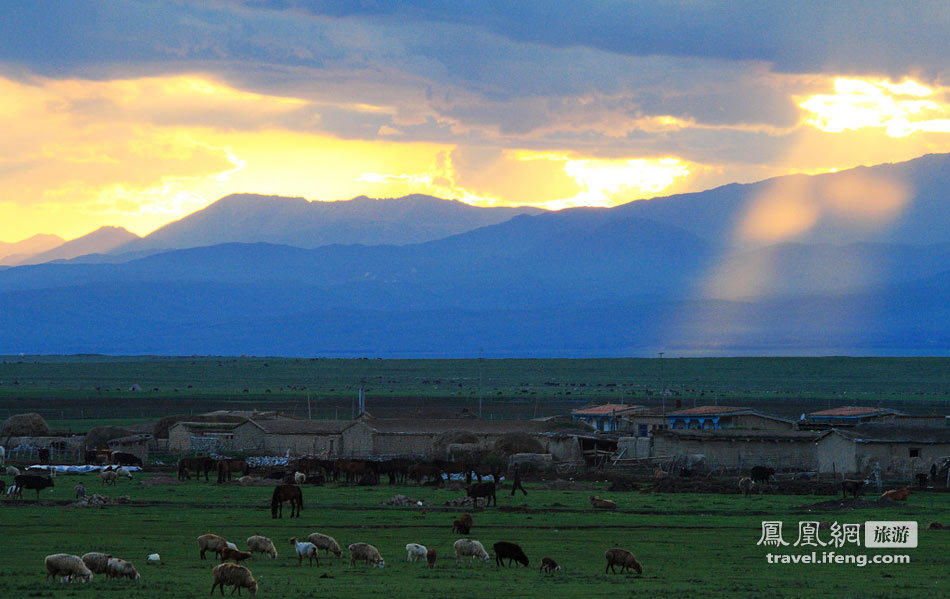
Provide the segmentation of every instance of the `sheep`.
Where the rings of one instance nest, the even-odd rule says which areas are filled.
[[[738,485],[739,491],[747,497],[753,492],[755,486],[755,482],[749,477],[743,477],[738,481]]]
[[[115,470],[117,477],[125,477],[131,480],[132,478],[131,472],[125,467],[122,467]]]
[[[146,565],[155,564],[161,564],[161,558],[158,553],[149,554],[146,558]]]
[[[466,539],[459,539],[454,543],[454,547],[457,561],[457,564],[460,564],[463,557],[471,557],[471,560],[478,559],[486,563],[490,562],[490,557],[480,542],[476,540]]]
[[[433,548],[429,548],[426,553],[426,562],[429,569],[434,568],[437,558],[437,551]]]
[[[106,485],[115,485],[117,478],[117,473],[114,471],[110,471],[104,470],[100,472],[100,478],[102,483]]]
[[[909,495],[909,491],[907,487],[900,489],[892,489],[884,492],[880,497],[880,499],[886,498],[895,501],[906,501]]]
[[[271,559],[277,559],[277,550],[270,538],[258,535],[254,535],[247,539],[247,544],[250,551],[253,552],[263,553],[269,555]]]
[[[600,498],[594,494],[589,497],[591,504],[593,508],[598,509],[616,509],[617,505],[614,501]]]
[[[219,558],[223,548],[227,547],[227,541],[223,538],[217,535],[211,534],[206,534],[198,537],[197,540],[200,552],[200,559],[206,559],[205,554],[206,551],[211,551]]]
[[[290,538],[290,543],[295,546],[298,557],[298,566],[302,565],[302,560],[304,556],[308,557],[310,566],[312,567],[314,559],[319,567],[319,559],[317,546],[310,542],[299,542],[296,537]]]
[[[85,497],[86,493],[85,487],[81,482],[74,487],[74,491],[77,499],[81,499]]]
[[[407,552],[407,561],[415,562],[426,557],[428,550],[425,546],[415,543],[409,543],[405,545]]]
[[[559,572],[561,569],[557,562],[551,558],[547,557],[542,557],[541,563],[540,572],[547,573]]]
[[[338,558],[342,558],[342,551],[336,540],[332,537],[316,532],[309,535],[308,540],[319,548],[325,550],[328,554],[332,553]]]
[[[294,483],[298,485],[305,483],[306,479],[306,474],[298,471],[294,473],[293,477],[294,479]]]
[[[242,486],[245,486],[249,484],[254,481],[254,478],[248,475],[244,475],[237,479],[239,484]]]
[[[108,560],[105,575],[110,579],[128,578],[131,580],[138,580],[140,575],[131,563],[125,560],[113,557]]]
[[[253,577],[251,572],[246,567],[230,563],[224,563],[214,567],[213,572],[213,583],[211,591],[212,596],[216,585],[220,588],[222,596],[224,593],[224,586],[233,586],[240,596],[242,588],[248,588],[251,595],[255,596],[258,589],[258,583]],[[232,596],[234,592],[232,589]]]
[[[375,546],[361,542],[349,544],[348,548],[351,558],[350,563],[351,567],[355,565],[357,561],[359,561],[374,565],[380,568],[384,567],[385,563],[378,550]]]
[[[463,513],[458,520],[453,521],[453,528],[452,532],[467,535],[470,531],[473,525],[473,520],[470,514],[466,513]]]
[[[641,564],[637,559],[635,555],[624,549],[616,548],[612,548],[605,551],[605,556],[607,563],[605,570],[605,574],[609,570],[614,573],[616,573],[614,566],[621,566],[621,574],[628,568],[636,570],[638,574],[642,574],[643,569]]]
[[[21,474],[19,469],[11,465],[6,467],[6,474],[13,477],[17,476]]]
[[[233,550],[237,550],[239,548],[233,542],[225,541],[225,546]]]
[[[93,578],[93,574],[84,564],[80,557],[70,554],[60,553],[45,556],[45,564],[47,572],[47,581],[52,577],[54,581],[57,576],[64,577],[68,582],[72,581],[73,577],[79,577],[86,583],[91,582]]]
[[[253,557],[252,553],[248,551],[244,551],[237,549],[233,549],[230,547],[225,547],[221,552],[221,561],[232,561],[236,563],[242,562]]]
[[[503,560],[508,558],[508,566],[511,566],[512,560],[527,567],[529,564],[529,560],[520,546],[514,543],[503,541],[493,544],[493,549],[496,555],[495,559],[497,567],[503,565]]]

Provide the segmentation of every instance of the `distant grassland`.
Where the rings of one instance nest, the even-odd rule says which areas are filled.
[[[0,551],[0,597],[53,597],[147,599],[208,596],[214,559],[200,560],[195,538],[212,531],[245,548],[247,537],[258,533],[272,538],[279,552],[277,561],[257,555],[247,563],[261,585],[257,596],[290,599],[315,597],[415,599],[422,597],[481,599],[488,597],[628,598],[737,597],[945,597],[947,560],[950,553],[950,531],[926,529],[930,522],[950,522],[950,493],[912,493],[907,505],[812,513],[796,507],[829,500],[828,496],[723,495],[611,493],[601,484],[592,489],[544,490],[540,482],[528,481],[528,497],[499,493],[499,507],[473,511],[475,525],[468,537],[480,540],[491,554],[493,543],[503,540],[521,544],[530,560],[530,567],[497,568],[494,563],[455,565],[451,522],[462,510],[443,506],[463,492],[414,486],[345,487],[305,485],[302,518],[273,520],[267,507],[271,486],[245,487],[199,482],[168,486],[141,486],[148,473],[106,488],[92,475],[57,476],[55,488],[44,490],[42,498],[60,505],[37,505],[31,497],[17,505],[4,500],[0,510],[0,524],[16,550]],[[919,523],[919,548],[902,550],[824,547],[839,554],[909,554],[912,562],[902,565],[768,565],[765,553],[809,554],[815,547],[794,547],[800,521],[862,523],[868,520],[913,520]],[[142,575],[141,581],[109,581],[98,575],[90,585],[44,582],[43,557],[49,553],[105,551],[132,561]],[[317,531],[332,535],[343,545],[344,559],[321,558],[319,567],[298,566],[288,539]],[[77,481],[83,481],[88,492],[130,496],[132,503],[100,509],[65,508]],[[643,576],[604,573],[604,550],[616,546],[632,550],[644,565]],[[345,545],[359,541],[375,544],[386,561],[385,569],[350,567]],[[439,558],[434,571],[406,561],[404,545],[413,541],[437,550]],[[782,520],[786,547],[776,550],[757,545],[763,520]],[[432,508],[392,508],[379,505],[397,492],[432,503]],[[587,499],[592,492],[613,499],[620,505],[616,512],[593,511]],[[550,577],[537,572],[542,555],[555,558],[564,570]],[[153,551],[162,555],[162,566],[146,566],[144,557]],[[821,529],[819,539],[830,541],[828,528]]]
[[[950,402],[950,358],[693,358],[546,360],[438,360],[302,359],[243,357],[119,357],[84,355],[76,356],[0,356],[0,416],[35,410],[51,420],[96,419],[143,419],[174,413],[200,412],[216,409],[279,409],[306,418],[349,418],[359,386],[363,385],[369,411],[380,416],[402,414],[450,415],[466,408],[492,418],[522,418],[557,414],[590,402],[619,402],[671,407],[713,403],[756,407],[793,417],[801,411],[844,405],[883,405],[918,413],[945,413]],[[136,384],[142,391],[129,391]]]

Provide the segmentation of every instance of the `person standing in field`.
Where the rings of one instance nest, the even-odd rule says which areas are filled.
[[[526,497],[527,493],[521,482],[519,465],[515,463],[513,474],[513,481],[511,495],[514,497],[516,490],[520,489]]]

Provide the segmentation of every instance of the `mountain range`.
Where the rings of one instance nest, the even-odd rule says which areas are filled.
[[[0,353],[222,354],[437,357],[488,355],[517,357],[650,355],[657,350],[674,355],[775,354],[945,355],[950,342],[950,155],[928,155],[913,161],[812,176],[799,175],[625,204],[611,209],[582,208],[558,211],[484,209],[421,195],[387,201],[359,198],[331,208],[300,199],[233,195],[141,239],[132,238],[103,254],[0,270]],[[812,219],[804,228],[788,204]]]

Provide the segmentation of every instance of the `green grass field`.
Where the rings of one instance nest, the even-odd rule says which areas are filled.
[[[950,358],[781,358],[526,360],[364,360],[259,358],[56,356],[0,357],[0,417],[33,410],[54,421],[155,418],[174,413],[197,413],[218,409],[276,409],[306,418],[349,418],[358,388],[363,384],[369,410],[379,416],[403,415],[409,410],[450,415],[462,409],[481,410],[485,418],[526,418],[558,414],[590,402],[619,402],[671,407],[710,403],[751,406],[787,416],[838,405],[884,405],[919,413],[945,413],[950,402]],[[669,389],[673,395],[661,396],[661,389]],[[135,384],[143,390],[128,391]]]
[[[89,493],[129,496],[134,503],[93,510],[36,504],[30,491],[18,506],[6,500],[0,506],[0,524],[8,539],[0,557],[0,597],[156,598],[205,596],[210,591],[212,560],[199,560],[195,537],[213,531],[244,547],[246,537],[259,533],[273,538],[280,555],[274,562],[259,555],[247,563],[260,583],[260,597],[384,597],[391,599],[426,597],[683,597],[937,597],[945,595],[950,532],[925,530],[931,521],[950,522],[950,493],[912,493],[907,505],[851,511],[806,512],[795,507],[829,500],[828,496],[770,496],[610,493],[603,487],[565,491],[542,490],[540,483],[528,483],[528,498],[501,493],[498,507],[472,512],[476,523],[469,537],[482,541],[488,550],[499,539],[520,543],[531,560],[531,567],[496,568],[495,563],[455,565],[451,522],[463,509],[439,507],[462,492],[411,486],[347,487],[304,487],[305,505],[301,519],[272,520],[268,506],[270,487],[243,487],[200,482],[166,486],[143,486],[148,473],[105,489],[95,475],[57,476],[55,488],[42,491],[44,501],[64,502],[72,498],[72,486],[82,479]],[[906,550],[838,549],[838,553],[881,554],[906,553],[912,557],[909,565],[768,565],[765,548],[757,545],[763,520],[783,520],[786,541],[795,542],[799,521],[917,520],[921,528],[919,548]],[[44,582],[43,557],[52,552],[82,553],[99,550],[132,560],[143,577],[137,582],[96,579],[89,585]],[[348,560],[321,559],[319,568],[299,567],[288,538],[318,531],[332,535],[343,545],[362,540],[376,545],[386,560],[386,568],[349,567]],[[614,545],[632,550],[644,565],[643,576],[604,574],[603,552]],[[436,569],[405,561],[405,543],[417,542],[439,551]],[[435,504],[429,508],[382,508],[379,502],[399,492]],[[591,511],[587,498],[592,492],[614,499],[621,508],[615,512]],[[538,573],[541,556],[555,557],[564,570],[550,577]],[[145,566],[144,556],[155,551],[163,556],[162,566]],[[774,553],[805,553],[790,546]]]

